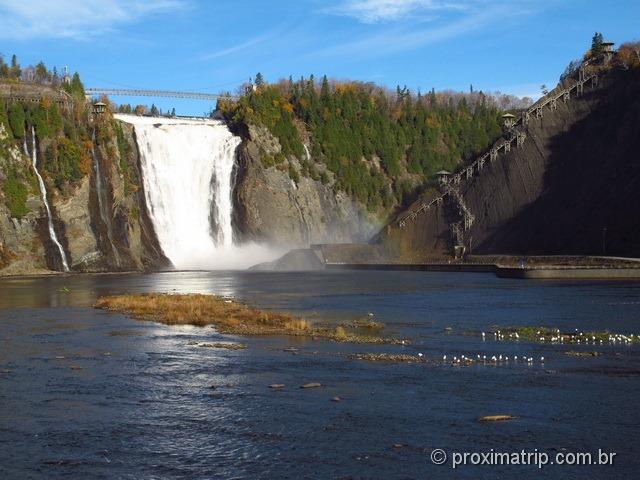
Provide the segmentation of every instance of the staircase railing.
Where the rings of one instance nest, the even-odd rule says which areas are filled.
[[[458,172],[450,177],[444,192],[427,202],[421,202],[419,206],[397,220],[397,224],[400,228],[404,228],[408,221],[415,221],[418,215],[429,210],[435,205],[442,203],[447,195],[451,196],[458,206],[464,219],[465,230],[469,229],[473,223],[475,218],[466,205],[457,187],[463,179],[470,180],[475,174],[479,174],[483,169],[487,161],[492,163],[497,159],[500,152],[509,153],[514,142],[517,148],[523,145],[527,137],[526,129],[531,117],[542,118],[544,108],[548,106],[551,110],[556,110],[558,100],[568,102],[571,98],[571,93],[575,91],[575,96],[580,97],[583,93],[585,84],[590,81],[592,89],[598,86],[598,72],[585,73],[584,67],[590,62],[584,62],[579,70],[579,79],[570,86],[559,90],[554,90],[541,98],[532,106],[520,114],[518,118],[512,123],[510,138],[503,138],[497,142],[487,151]]]

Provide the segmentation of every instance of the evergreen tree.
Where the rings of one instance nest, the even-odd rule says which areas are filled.
[[[603,51],[603,45],[602,45],[604,41],[602,33],[596,32],[592,38],[591,54],[593,58],[597,58],[602,55]]]
[[[336,83],[332,87],[325,75],[318,85],[312,77],[267,86],[234,102],[221,102],[220,109],[231,122],[265,125],[277,138],[282,148],[280,155],[261,155],[265,166],[277,165],[293,155],[301,162],[302,170],[290,169],[291,178],[301,174],[319,180],[325,184],[330,183],[330,171],[335,179],[334,189],[343,191],[375,209],[382,205],[388,208],[397,201],[406,202],[414,198],[416,187],[429,181],[439,169],[455,170],[458,165],[485,150],[501,133],[497,107],[488,105],[482,92],[471,95],[449,94],[439,103],[433,88],[427,97],[411,95],[407,87],[397,87],[394,95],[372,85],[355,82]],[[326,169],[319,174],[312,163],[307,161],[300,135],[303,129],[311,142],[310,151],[315,161],[324,163]],[[407,172],[413,175],[410,181],[406,176]]]
[[[255,86],[259,88],[263,86],[264,86],[265,82],[263,76],[260,72],[258,72],[255,77]]]
[[[11,61],[10,76],[13,78],[19,79],[21,76],[22,71],[19,64],[18,65],[17,56],[13,53]]]
[[[65,90],[72,95],[77,98],[84,98],[85,94],[84,87],[77,72],[76,71],[73,75],[69,84],[64,86]]]

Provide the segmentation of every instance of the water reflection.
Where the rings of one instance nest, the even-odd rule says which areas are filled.
[[[638,445],[640,426],[635,405],[640,399],[640,357],[637,347],[603,346],[601,357],[579,358],[566,355],[566,346],[483,341],[464,332],[500,325],[556,325],[562,328],[591,328],[638,333],[640,286],[632,283],[519,282],[481,275],[410,272],[328,272],[306,273],[230,272],[175,272],[146,275],[92,275],[0,280],[0,372],[0,429],[0,472],[3,478],[48,478],[60,476],[87,478],[505,478],[541,478],[538,469],[507,467],[453,471],[429,464],[428,453],[433,447],[459,451],[497,450],[594,451],[601,448],[618,453],[615,469],[583,469],[590,478],[632,478],[639,466]],[[413,346],[347,345],[310,339],[271,337],[237,338],[218,335],[213,328],[169,327],[88,308],[100,294],[148,291],[217,293],[239,297],[267,308],[285,309],[332,322],[373,313],[393,333],[414,339]],[[423,353],[430,357],[464,353],[546,356],[546,365],[466,368],[409,364],[374,364],[349,360],[344,354],[360,352]],[[501,413],[516,415],[519,420],[497,426],[475,423],[476,416]],[[249,345],[246,350],[226,350],[198,346],[213,341],[240,341]],[[543,472],[549,478],[567,478],[568,470],[548,469]],[[311,381],[323,383],[323,388],[307,390],[298,386]],[[270,383],[286,384],[283,390],[268,389]],[[585,351],[597,348],[572,346]]]

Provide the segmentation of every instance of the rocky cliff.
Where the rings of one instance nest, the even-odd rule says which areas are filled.
[[[589,83],[581,96],[572,95],[568,102],[558,101],[555,109],[545,107],[541,118],[532,118],[526,128],[526,139],[522,145],[486,164],[483,169],[468,180],[463,176],[459,190],[474,219],[473,226],[463,235],[466,249],[478,254],[602,254],[640,257],[640,166],[638,159],[640,148],[640,98],[637,93],[640,82],[640,72],[636,70],[611,70],[599,76],[598,86],[591,88]],[[451,255],[453,242],[450,225],[460,219],[457,207],[448,198],[411,218],[406,216],[438,194],[432,192],[419,200],[380,233],[376,241],[386,246],[393,257],[416,261],[424,260],[432,256]],[[406,217],[403,228],[397,221]]]
[[[116,124],[108,115],[90,120],[81,107],[80,121],[76,124],[79,130],[95,133],[93,141],[75,138],[68,132],[53,133],[43,138],[34,138],[28,121],[36,118],[37,108],[30,105],[21,106],[29,114],[23,140],[15,139],[8,126],[0,122],[0,260],[0,275],[41,273],[62,269],[60,254],[49,234],[46,210],[35,177],[31,159],[34,143],[38,157],[38,167],[44,179],[51,208],[55,232],[66,253],[71,271],[124,271],[165,268],[168,264],[161,251],[146,212],[140,178],[136,145],[132,130],[123,125]],[[58,171],[54,168],[63,156],[62,151],[74,153],[69,158],[77,158],[81,171],[73,181],[56,182]],[[61,115],[65,122],[75,115],[70,109],[62,109]]]
[[[350,242],[366,242],[379,227],[374,216],[369,214],[364,206],[342,192],[335,192],[331,186],[304,176],[293,180],[286,169],[266,165],[261,156],[280,154],[281,147],[277,139],[265,128],[251,125],[239,133],[244,139],[238,150],[238,165],[236,178],[234,207],[236,232],[240,241],[250,240],[261,241],[288,247],[302,247],[317,243]],[[297,160],[291,159],[294,169],[299,170],[301,166]],[[323,168],[322,164],[317,164],[317,168]]]

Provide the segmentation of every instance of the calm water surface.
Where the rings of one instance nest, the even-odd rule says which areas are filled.
[[[470,334],[498,325],[541,325],[640,334],[640,283],[534,282],[500,279],[488,274],[368,271],[364,272],[275,273],[263,272],[201,272],[134,275],[84,275],[37,279],[0,279],[0,478],[177,478],[310,479],[543,478],[637,478],[640,467],[640,351],[638,346],[568,346],[497,342]],[[136,321],[90,308],[99,295],[146,291],[215,293],[234,296],[258,306],[294,312],[316,321],[337,323],[372,313],[387,326],[386,334],[412,339],[412,346],[354,345],[282,337],[243,338],[218,335],[213,328],[173,327]],[[617,452],[614,466],[467,466],[452,470],[450,459],[442,466],[431,463],[430,454],[435,447],[452,452],[543,452],[553,456],[559,452]],[[514,355],[535,357],[534,365],[452,367],[445,365],[367,363],[346,358],[349,352],[423,353],[428,358],[439,359],[444,355]],[[236,351],[198,347],[194,342],[238,340],[249,347]],[[518,419],[497,424],[477,423],[478,415],[513,414]],[[565,355],[568,350],[602,352],[602,356],[585,358]],[[306,382],[322,382],[322,389],[299,389]],[[283,382],[285,389],[274,391],[267,386]]]

